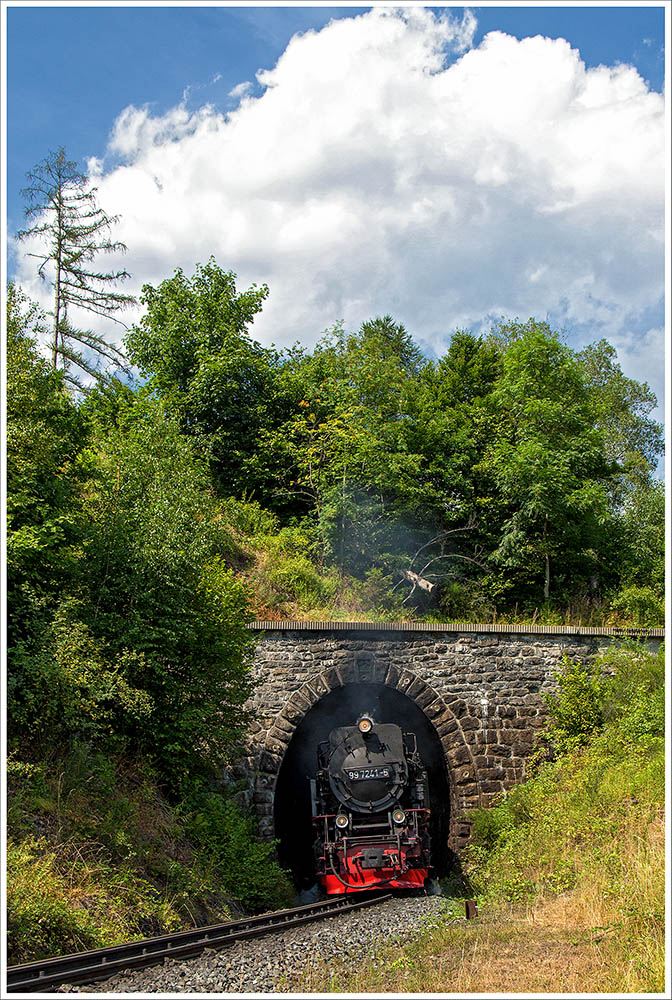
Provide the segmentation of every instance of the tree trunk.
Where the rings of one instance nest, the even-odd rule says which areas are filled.
[[[63,247],[62,220],[62,206],[61,191],[59,186],[57,201],[57,234],[56,245],[57,249],[56,256],[55,306],[54,317],[55,322],[53,347],[52,356],[53,368],[57,369],[57,364],[59,340],[59,336],[61,324],[60,314],[61,306],[61,264]]]
[[[545,550],[545,568],[544,591],[544,601],[546,604],[549,600],[550,590],[550,559],[548,549]],[[544,543],[546,540],[548,525],[548,514],[545,517],[543,536]]]
[[[413,583],[417,587],[431,594],[436,585],[421,577],[417,574],[407,569],[401,569],[401,573],[403,577]]]

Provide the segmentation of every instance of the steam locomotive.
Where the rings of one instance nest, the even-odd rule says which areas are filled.
[[[333,729],[327,740],[318,745],[316,778],[311,779],[312,814],[316,837],[314,845],[318,880],[328,895],[380,887],[408,889],[423,887],[430,870],[429,808],[427,776],[418,752],[416,736],[393,724],[376,724],[370,715],[362,715],[355,725]]]

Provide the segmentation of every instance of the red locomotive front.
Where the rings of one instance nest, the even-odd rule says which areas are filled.
[[[423,888],[430,870],[429,811],[426,774],[418,753],[416,736],[412,733],[405,733],[395,724],[376,724],[370,715],[362,715],[355,726],[336,728],[330,734],[328,740],[318,745],[318,775],[311,782],[313,824],[316,832],[315,847],[318,879],[328,894],[379,888]]]

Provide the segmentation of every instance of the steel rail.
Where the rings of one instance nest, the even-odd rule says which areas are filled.
[[[392,899],[391,894],[379,895],[352,902],[352,896],[345,895],[337,898],[240,920],[217,924],[90,951],[36,961],[7,968],[7,990],[11,993],[31,993],[52,990],[61,985],[94,982],[108,978],[119,972],[161,963],[166,958],[178,959],[194,957],[207,949],[216,949],[230,943],[293,927]]]

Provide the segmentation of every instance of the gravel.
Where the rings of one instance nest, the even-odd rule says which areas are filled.
[[[244,942],[236,942],[217,951],[207,950],[196,958],[182,961],[167,959],[162,965],[118,974],[105,982],[81,987],[70,987],[68,992],[113,993],[220,993],[267,993],[292,992],[302,971],[319,962],[347,958],[353,966],[366,959],[376,947],[395,938],[411,939],[444,909],[439,896],[393,898],[383,903],[307,925]]]

